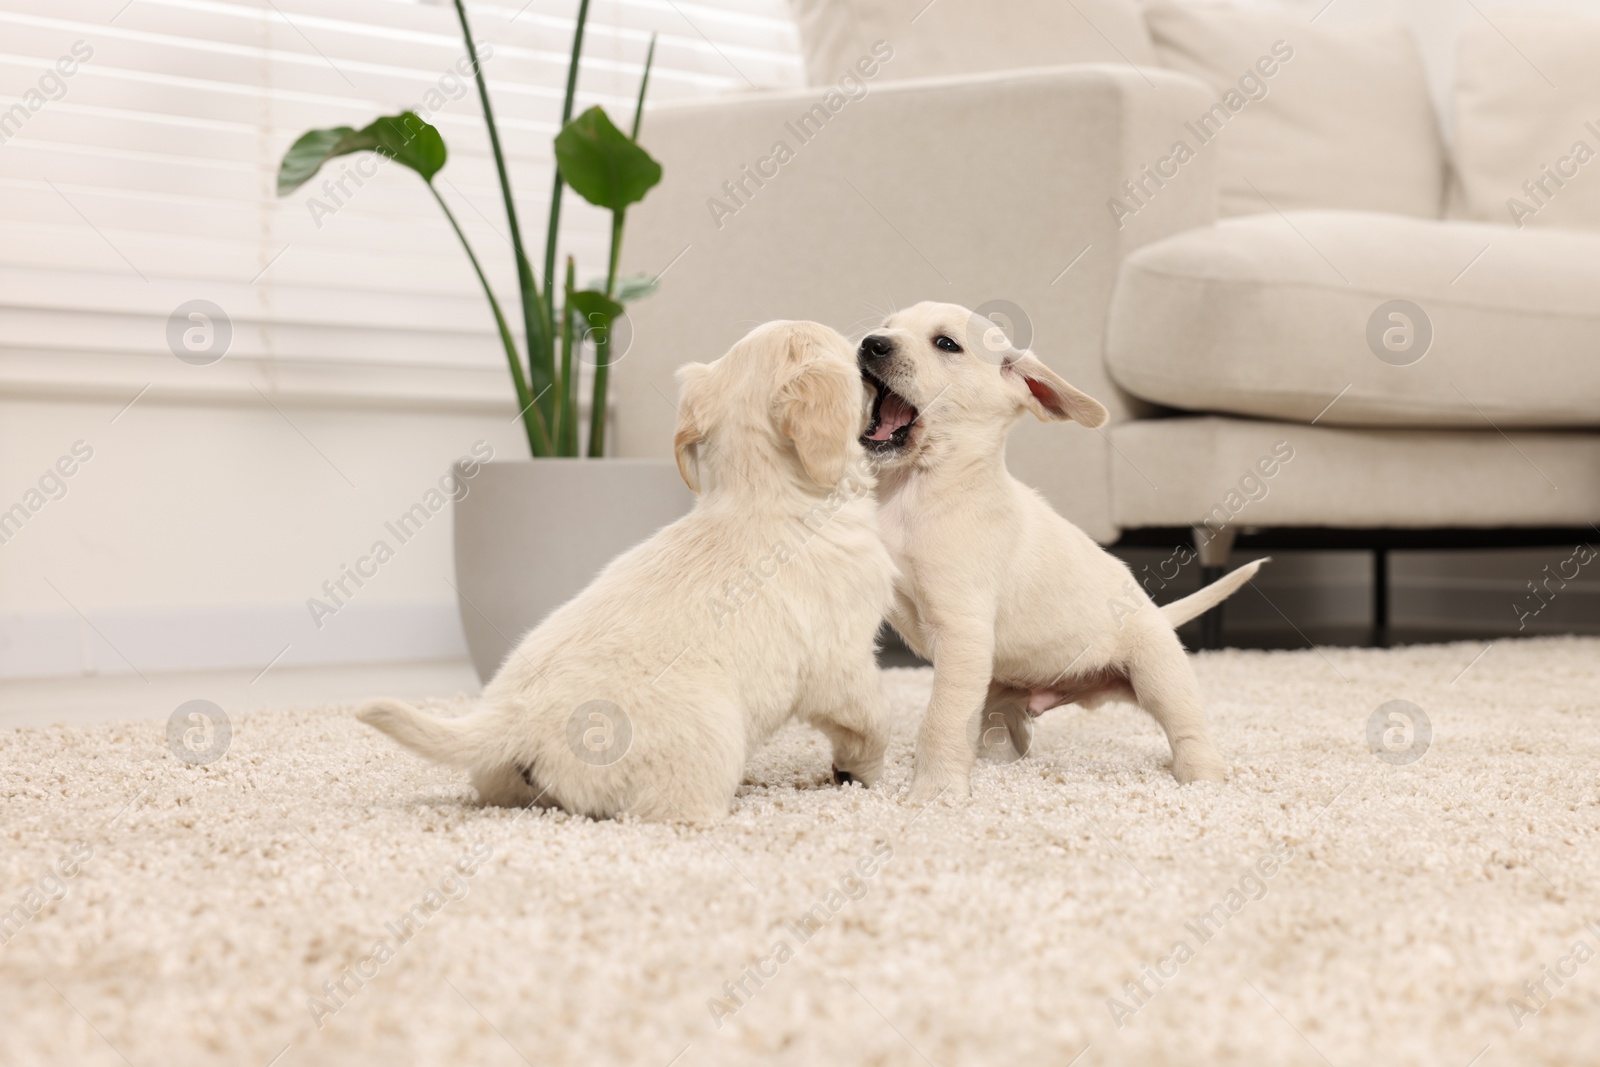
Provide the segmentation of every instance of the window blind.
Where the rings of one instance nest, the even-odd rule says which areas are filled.
[[[436,403],[510,403],[509,384],[489,311],[463,254],[420,178],[401,167],[346,156],[290,197],[277,198],[274,179],[283,150],[306,128],[364,124],[376,116],[414,108],[440,129],[451,154],[435,185],[451,204],[509,312],[517,295],[505,220],[475,88],[461,72],[466,55],[452,5],[398,0],[3,0],[0,17],[0,391],[131,396],[144,385],[199,394],[262,391],[304,396]],[[593,0],[586,35],[577,107],[598,103],[626,127],[651,32],[660,34],[649,99],[658,101],[801,83],[797,40],[784,0]],[[468,4],[508,159],[525,239],[538,267],[576,0]],[[564,201],[563,250],[578,256],[581,282],[604,271],[606,219],[569,193]],[[171,332],[210,327],[176,312],[197,300],[221,309],[228,347],[221,362],[175,360]]]

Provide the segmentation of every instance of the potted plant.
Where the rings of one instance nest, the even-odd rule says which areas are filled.
[[[471,655],[480,677],[487,680],[522,633],[584,586],[608,560],[688,510],[691,500],[671,461],[600,459],[604,458],[609,374],[618,352],[626,302],[646,296],[656,287],[650,276],[617,277],[626,211],[661,180],[661,166],[637,143],[656,39],[650,41],[630,134],[624,134],[598,105],[573,118],[572,113],[589,0],[580,0],[566,82],[561,128],[553,142],[556,167],[546,232],[542,276],[536,275],[525,251],[501,142],[463,0],[453,0],[480,98],[504,204],[516,268],[525,355],[466,236],[433,181],[448,159],[439,131],[412,111],[379,118],[363,128],[339,127],[307,131],[290,146],[281,162],[276,186],[280,197],[301,188],[330,159],[366,151],[400,163],[421,177],[459,240],[486,296],[505,353],[531,460],[485,465],[473,478],[471,491],[455,505],[455,587]],[[563,191],[568,187],[612,216],[609,260],[604,280],[579,289],[572,257],[568,256],[558,290],[556,256]],[[579,365],[589,361],[594,368],[587,432],[580,426]]]

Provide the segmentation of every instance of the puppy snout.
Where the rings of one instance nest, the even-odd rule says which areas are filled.
[[[861,342],[859,348],[859,356],[863,362],[867,362],[884,359],[893,354],[894,344],[890,338],[879,335],[868,335]]]

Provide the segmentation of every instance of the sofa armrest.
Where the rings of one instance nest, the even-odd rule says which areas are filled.
[[[859,335],[895,308],[928,299],[978,306],[990,300],[1008,300],[1028,316],[1034,352],[1077,385],[1106,403],[1115,420],[1137,413],[1132,399],[1111,383],[1103,364],[1103,333],[1109,299],[1122,257],[1142,244],[1215,219],[1215,189],[1210,156],[1202,151],[1159,188],[1143,174],[1173,151],[1184,121],[1204,112],[1214,96],[1201,82],[1179,74],[1121,66],[1088,65],[875,85],[854,101],[824,90],[762,94],[653,109],[646,117],[643,139],[665,168],[664,181],[629,218],[625,257],[629,270],[663,272],[658,293],[633,307],[634,339],[615,375],[618,409],[617,452],[626,456],[669,456],[675,415],[673,371],[685,361],[715,359],[754,324],[773,318],[815,319]],[[1115,538],[1109,499],[1109,438],[1093,430],[1029,422],[1012,436],[1008,462],[1018,477],[1043,491],[1057,508],[1102,541]],[[1152,194],[1131,200],[1123,188],[1141,179]],[[1133,212],[1112,211],[1114,196]]]

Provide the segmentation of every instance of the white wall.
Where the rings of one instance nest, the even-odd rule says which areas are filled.
[[[65,483],[65,495],[49,501],[0,547],[0,676],[174,670],[226,666],[265,666],[288,647],[281,663],[450,657],[464,653],[451,587],[451,516],[446,506],[404,545],[383,525],[420,501],[457,459],[482,441],[505,458],[525,455],[509,403],[487,410],[434,412],[283,405],[283,415],[264,402],[184,404],[146,396],[116,419],[120,403],[79,399],[0,402],[0,499],[9,508],[81,440],[93,454]],[[306,604],[381,538],[396,554],[319,629]]]

